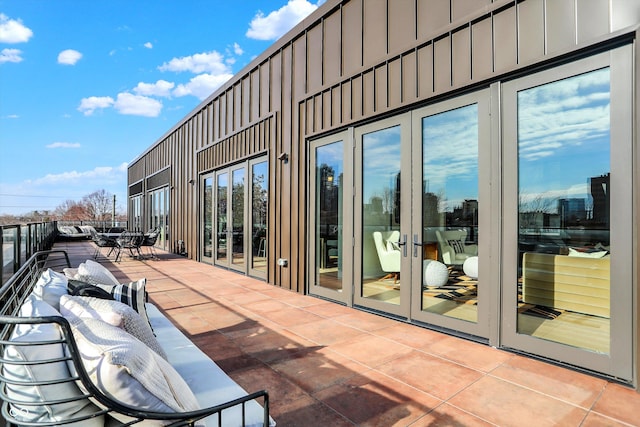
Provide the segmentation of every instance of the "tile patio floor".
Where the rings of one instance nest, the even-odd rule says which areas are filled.
[[[640,426],[640,393],[618,384],[473,342],[370,314],[312,297],[300,295],[236,273],[161,252],[159,260],[137,261],[126,256],[117,264],[100,256],[99,260],[122,281],[146,277],[150,299],[231,377],[248,391],[268,389],[271,401],[271,414],[279,426],[415,426]],[[92,255],[95,247],[89,242],[56,243],[56,249],[67,249],[74,267]]]

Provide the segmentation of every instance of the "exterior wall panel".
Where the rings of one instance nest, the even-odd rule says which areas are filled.
[[[388,9],[388,20],[389,26],[388,35],[389,53],[398,53],[405,50],[414,44],[416,39],[416,16],[415,12],[416,4],[415,0],[389,0]]]
[[[307,46],[303,48],[307,51],[306,77],[307,87],[304,93],[309,92],[314,93],[322,88],[323,80],[323,30],[322,25],[318,25],[308,31],[306,40]]]
[[[452,59],[454,66],[452,64],[452,80],[453,86],[458,87],[468,84],[471,80],[471,30],[467,27],[453,33],[452,38]],[[484,56],[481,51],[479,56]]]
[[[449,2],[440,0],[417,0],[417,25],[418,41],[421,42],[431,40],[441,34],[442,29],[450,24],[451,10]]]
[[[494,67],[496,72],[506,71],[513,68],[517,63],[517,39],[516,14],[514,8],[510,8],[494,15],[494,62]]]
[[[543,56],[545,53],[545,31],[544,8],[544,0],[529,0],[518,5],[518,41],[519,63],[525,64]]]
[[[434,65],[434,69],[433,73],[434,77],[434,88],[436,93],[443,93],[451,89],[451,39],[449,35],[439,40],[434,43],[434,56],[433,61]]]
[[[363,42],[362,33],[362,0],[352,0],[342,5],[342,44],[343,52],[342,56],[343,66],[343,74],[349,76],[362,68],[362,46]]]
[[[363,14],[363,64],[366,66],[373,66],[382,58],[386,55],[388,42],[387,35],[388,31],[387,24],[387,0],[368,0],[363,3],[364,7]]]
[[[390,108],[399,107],[402,103],[403,90],[402,89],[402,58],[398,58],[393,61],[389,62],[387,71],[388,75],[388,86],[387,91],[388,105]]]
[[[471,28],[471,43],[472,41],[471,52],[471,76],[474,81],[478,81],[490,77],[493,71],[494,56],[492,42],[492,21],[490,17],[473,24]]]
[[[433,62],[434,60],[433,45],[429,44],[419,49],[417,55],[418,92],[419,98],[426,99],[434,94],[434,67]]]
[[[402,91],[401,102],[406,103],[415,101],[417,97],[417,87],[418,83],[417,72],[417,55],[414,50],[403,56],[401,60],[401,71],[400,84]]]
[[[451,18],[452,22],[458,21],[475,12],[483,8],[488,6],[492,0],[451,0]]]
[[[547,53],[552,53],[569,49],[576,44],[576,30],[575,26],[576,18],[575,2],[572,0],[560,0],[558,1],[546,1],[546,8],[547,38]]]
[[[342,74],[342,41],[341,37],[342,27],[342,23],[340,9],[333,13],[324,20],[324,25],[323,32],[324,36],[323,41],[322,58],[323,84],[334,84],[339,81]]]

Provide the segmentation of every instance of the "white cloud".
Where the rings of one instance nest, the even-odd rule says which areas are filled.
[[[216,51],[212,51],[210,52],[200,53],[189,56],[178,58],[174,58],[168,62],[166,62],[158,68],[161,71],[168,71],[179,72],[188,71],[196,74],[203,73],[223,74],[231,71],[225,63],[223,55]]]
[[[54,149],[57,148],[80,148],[81,144],[80,143],[60,142],[55,142],[46,146],[46,148]]]
[[[26,42],[31,38],[33,34],[32,30],[25,26],[24,25],[21,20],[10,19],[9,17],[4,14],[0,14],[0,43],[19,43]]]
[[[150,42],[146,42],[144,45],[145,48],[151,49],[153,48],[153,44]]]
[[[193,78],[186,84],[179,84],[173,92],[175,96],[179,97],[189,95],[195,96],[201,100],[203,100],[209,96],[215,90],[223,84],[233,76],[230,72],[225,74],[220,74],[216,75],[210,74],[202,74]]]
[[[237,42],[233,44],[233,50],[236,55],[241,56],[244,52],[243,50]]]
[[[82,57],[82,53],[72,49],[68,49],[59,53],[58,58],[58,63],[65,65],[75,65]]]
[[[155,83],[149,83],[139,82],[137,86],[132,90],[139,95],[150,96],[171,97],[171,90],[175,87],[175,83],[163,80],[159,80]]]
[[[16,114],[10,114],[1,118],[5,119],[18,119],[20,116]]]
[[[131,93],[125,92],[118,94],[116,102],[114,103],[114,107],[120,114],[127,115],[132,115],[148,117],[156,117],[160,114],[163,105],[160,101],[144,96],[131,94]]]
[[[48,174],[43,177],[26,181],[29,184],[40,186],[67,184],[72,186],[80,184],[87,185],[94,183],[101,185],[107,183],[118,182],[126,174],[128,163],[123,163],[115,167],[107,166],[100,166],[88,171],[70,171],[57,174]]]
[[[306,0],[290,0],[287,4],[279,9],[271,12],[265,16],[263,12],[259,11],[250,23],[250,26],[246,33],[246,37],[259,40],[275,40],[283,35],[319,7],[324,1],[319,1],[316,5]]]
[[[113,98],[109,97],[101,97],[91,96],[93,97],[83,98],[77,111],[80,111],[86,116],[92,115],[96,109],[101,109],[108,108],[114,104]]]
[[[5,48],[0,51],[0,64],[7,62],[19,63],[23,60],[22,56],[22,51],[18,49],[13,49]]]

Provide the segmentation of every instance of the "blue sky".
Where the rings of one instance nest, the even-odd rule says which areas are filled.
[[[126,208],[126,166],[222,84],[248,64],[282,35],[319,6],[325,0],[189,0],[183,1],[117,0],[0,0],[0,214],[16,214],[54,209],[67,200],[78,200],[101,188],[116,195],[119,211]]]

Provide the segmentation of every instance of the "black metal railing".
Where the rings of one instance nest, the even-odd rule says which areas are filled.
[[[0,230],[2,233],[2,251],[0,251],[0,267],[2,270],[2,279],[1,283],[3,284],[35,253],[39,251],[48,250],[52,248],[57,234],[57,224],[55,220],[51,222],[37,222],[24,224],[0,225]]]

